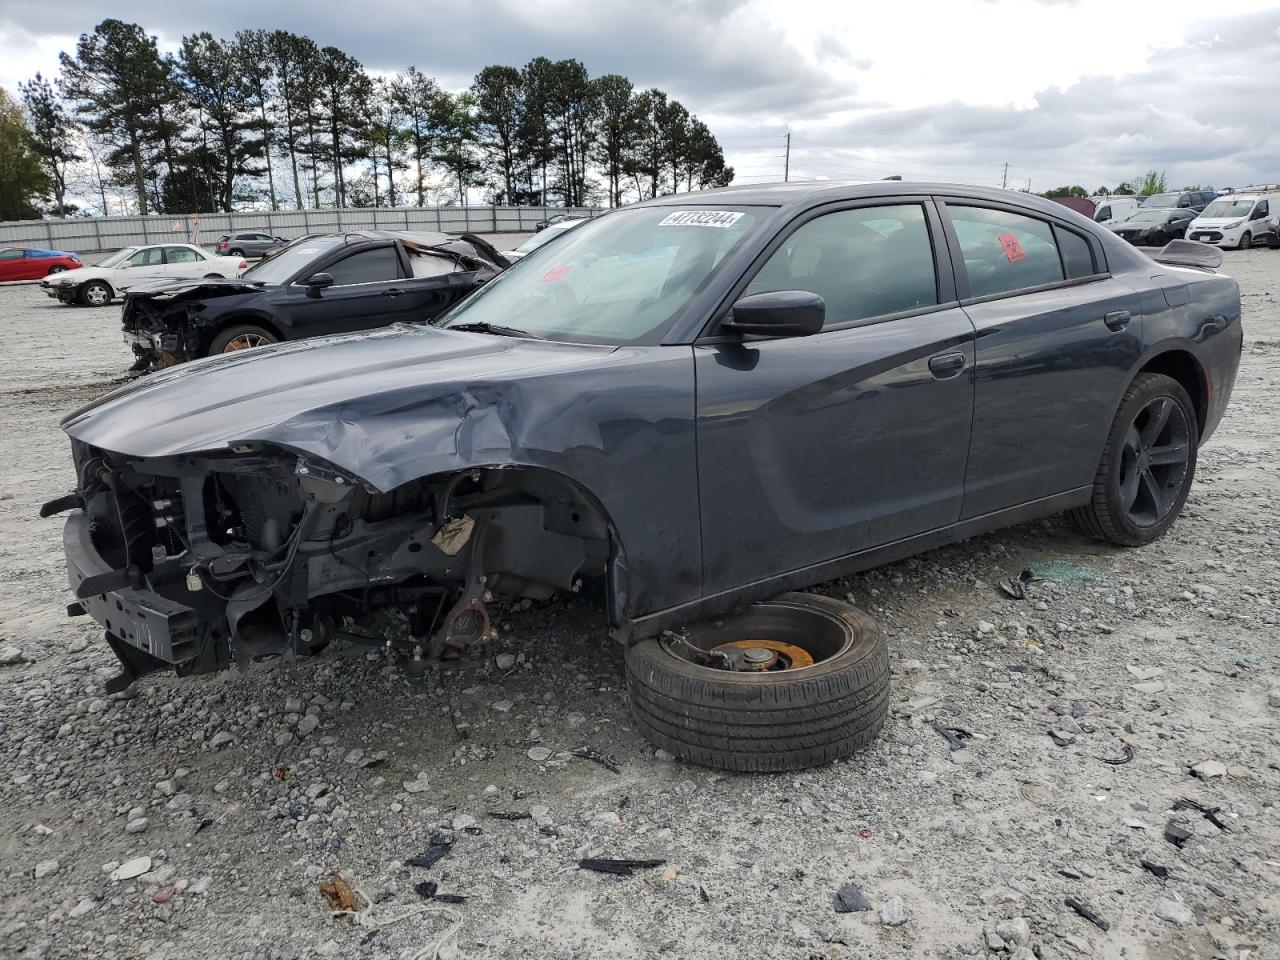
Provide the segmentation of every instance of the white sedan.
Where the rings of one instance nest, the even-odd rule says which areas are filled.
[[[249,265],[243,257],[217,256],[191,244],[158,244],[154,245],[128,247],[112,254],[96,265],[66,271],[43,280],[41,286],[47,294],[65,304],[82,303],[89,306],[103,306],[140,281],[169,278],[238,277]]]

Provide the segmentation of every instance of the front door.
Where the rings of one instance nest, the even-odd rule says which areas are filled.
[[[310,337],[375,328],[411,318],[412,310],[406,299],[406,284],[398,250],[393,243],[363,248],[317,269],[334,277],[334,284],[319,290],[319,296],[309,296],[303,278],[281,291],[281,317],[285,325],[293,329],[295,337]]]
[[[934,252],[945,249],[934,205],[917,199],[857,205],[811,216],[782,240],[738,296],[795,288],[821,294],[827,307],[824,331],[804,338],[746,340],[715,336],[695,347],[699,474],[705,591],[710,595],[764,576],[779,575],[957,522],[960,513],[973,403],[973,326],[956,303],[949,270]]]

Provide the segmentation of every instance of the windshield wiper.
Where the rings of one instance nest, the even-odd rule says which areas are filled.
[[[524,337],[541,340],[547,339],[515,327],[493,324],[482,321],[477,321],[451,325],[442,329],[470,332],[486,333],[503,336],[516,337]]]

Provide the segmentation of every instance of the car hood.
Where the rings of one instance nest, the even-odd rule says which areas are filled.
[[[194,299],[260,291],[268,285],[261,282],[254,282],[233,278],[166,278],[141,281],[129,289],[132,296],[163,300],[176,299]]]
[[[1238,223],[1244,220],[1244,216],[1238,216],[1234,217],[1219,217],[1209,218],[1197,217],[1191,223],[1196,226],[1208,228],[1221,227],[1231,223]]]
[[[371,332],[287,342],[241,354],[228,354],[189,363],[137,380],[70,414],[61,425],[73,439],[126,456],[157,457],[215,451],[246,443],[265,443],[320,457],[385,491],[429,471],[422,466],[454,459],[473,460],[487,450],[510,450],[507,421],[538,416],[530,407],[530,382],[607,361],[615,347],[557,343],[412,325],[398,325]]]
[[[48,278],[44,281],[51,285],[78,284],[91,279],[99,279],[107,277],[112,273],[112,269],[95,266],[85,266],[64,271]]]

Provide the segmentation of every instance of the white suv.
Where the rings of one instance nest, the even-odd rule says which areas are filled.
[[[1218,198],[1208,205],[1188,226],[1185,238],[1219,246],[1243,249],[1252,246],[1253,242],[1264,238],[1271,229],[1271,220],[1280,210],[1280,194],[1236,194]]]

